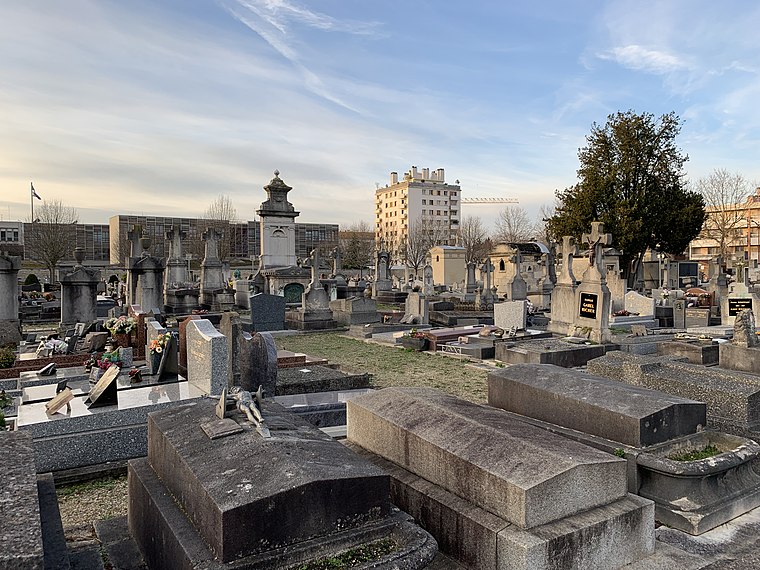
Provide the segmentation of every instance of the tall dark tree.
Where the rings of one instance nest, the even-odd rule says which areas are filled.
[[[704,202],[701,195],[686,188],[684,166],[688,158],[677,146],[675,140],[681,129],[681,120],[673,112],[656,119],[653,114],[629,111],[609,115],[606,125],[593,124],[590,134],[586,137],[587,145],[579,150],[578,184],[557,192],[557,206],[555,214],[547,224],[553,239],[560,240],[563,235],[572,235],[578,238],[589,229],[592,221],[603,221],[606,230],[612,233],[614,246],[622,252],[622,268],[631,285],[644,253],[650,247],[671,254],[680,254],[699,233],[705,217]]]

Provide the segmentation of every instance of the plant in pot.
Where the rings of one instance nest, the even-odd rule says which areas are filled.
[[[9,368],[13,366],[15,362],[16,358],[15,352],[11,348],[7,347],[0,347],[0,369],[5,368]]]
[[[401,343],[403,347],[418,351],[423,351],[427,349],[428,344],[428,340],[424,337],[422,332],[418,331],[416,328],[412,328],[401,337]]]
[[[130,346],[130,334],[135,329],[137,322],[135,318],[123,316],[109,318],[105,323],[105,328],[108,329],[119,347],[126,347]]]

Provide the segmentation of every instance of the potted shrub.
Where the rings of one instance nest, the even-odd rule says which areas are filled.
[[[130,347],[130,334],[135,328],[137,323],[135,318],[122,316],[116,317],[112,317],[105,322],[105,326],[111,334],[119,347]]]
[[[0,369],[12,367],[14,365],[16,358],[14,351],[10,348],[6,347],[0,347]]]

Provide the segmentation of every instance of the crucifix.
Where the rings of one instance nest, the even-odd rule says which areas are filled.
[[[612,244],[612,235],[608,233],[604,233],[604,224],[601,222],[592,222],[592,228],[590,234],[583,234],[582,238],[584,242],[588,244],[589,248],[589,266],[595,266],[601,277],[604,277],[605,273],[603,263],[603,248]]]

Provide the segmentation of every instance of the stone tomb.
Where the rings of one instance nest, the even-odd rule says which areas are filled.
[[[685,359],[692,364],[711,365],[718,364],[719,358],[719,345],[711,340],[703,340],[696,339],[692,340],[675,340],[657,343],[656,355],[672,357],[676,359]]]
[[[214,569],[235,568],[286,568],[389,536],[399,543],[398,550],[377,561],[379,567],[422,568],[436,555],[435,542],[403,514],[391,511],[388,476],[312,426],[277,405],[266,401],[262,410],[273,437],[265,439],[243,422],[240,433],[211,440],[204,432],[200,424],[241,421],[239,417],[218,421],[213,400],[200,402],[149,416],[148,458],[129,461],[129,528],[150,568]]]
[[[489,374],[489,404],[536,421],[538,425],[608,452],[623,452],[629,463],[629,491],[654,500],[657,520],[691,534],[701,534],[760,505],[760,446],[751,440],[711,431],[701,431],[706,423],[706,404],[665,393],[598,377],[579,371],[539,365],[517,365]],[[721,452],[707,459],[691,461],[677,461],[671,457],[675,454],[705,449],[706,445],[715,445]]]
[[[542,339],[513,342],[507,340],[496,343],[495,359],[508,364],[532,363],[537,364],[552,364],[564,367],[582,366],[591,359],[603,356],[606,350],[603,345],[595,344],[585,344],[582,339],[576,339],[572,342],[567,340],[546,338]]]
[[[343,326],[361,325],[380,322],[380,317],[377,311],[377,305],[376,301],[368,297],[362,296],[360,297],[352,297],[345,299],[338,299],[330,302],[330,306],[336,323]]]
[[[523,300],[515,300],[494,304],[493,310],[494,314],[494,325],[506,331],[513,330],[525,330],[527,325],[527,301]]]
[[[760,437],[760,377],[736,371],[724,370],[718,367],[707,367],[674,360],[669,357],[645,356],[614,351],[588,362],[587,372],[615,380],[660,391],[706,403],[707,407],[708,427],[732,434],[755,439]]]
[[[644,447],[694,433],[706,425],[706,405],[700,402],[626,384],[574,370],[549,365],[519,364],[488,374],[488,404],[497,408],[580,431],[636,447]]]
[[[467,402],[431,389],[388,388],[347,401],[347,438],[355,450],[364,451],[392,475],[392,502],[410,514],[439,541],[440,550],[472,568],[557,569],[616,568],[648,556],[654,551],[653,502],[627,493],[625,461],[521,421],[500,410]]]

